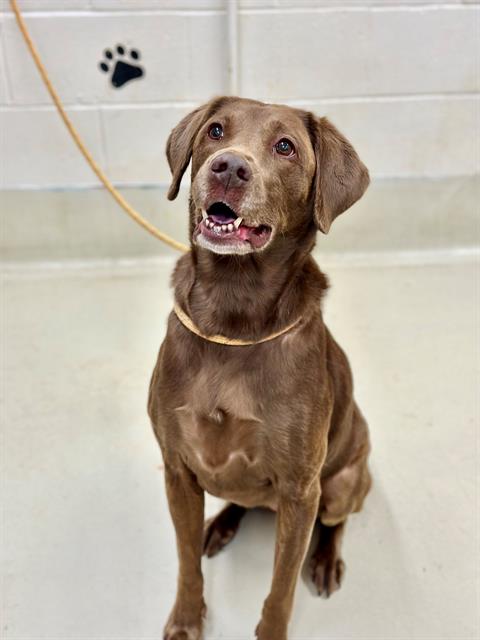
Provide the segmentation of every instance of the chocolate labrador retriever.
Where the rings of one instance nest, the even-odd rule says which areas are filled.
[[[317,519],[320,527],[320,539],[311,561],[312,576],[319,593],[329,595],[339,587],[345,570],[341,555],[341,539],[348,514],[360,510],[371,483],[367,464],[369,441],[366,423],[352,396],[352,376],[347,359],[324,324],[320,305],[328,283],[311,256],[317,230],[327,233],[333,220],[361,197],[369,183],[368,172],[349,143],[328,120],[299,109],[230,97],[219,97],[188,114],[170,134],[166,153],[173,176],[168,198],[175,199],[184,172],[192,159],[190,210],[191,251],[178,260],[173,276],[175,306],[150,384],[149,413],[164,459],[167,496],[177,538],[179,573],[176,600],[164,631],[165,640],[200,640],[205,609],[201,565],[202,552],[211,557],[232,539],[247,508],[266,507],[276,512],[276,546],[271,590],[265,601],[256,633],[258,640],[286,640],[297,578]],[[204,491],[229,501],[217,517],[204,524]]]

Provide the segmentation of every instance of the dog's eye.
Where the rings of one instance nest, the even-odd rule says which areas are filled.
[[[223,131],[223,127],[218,123],[214,123],[209,127],[208,132],[208,134],[210,138],[214,140],[218,140],[222,138],[224,133]]]
[[[275,148],[276,152],[281,155],[286,156],[292,156],[295,152],[295,148],[292,142],[285,138],[284,138],[276,143]]]

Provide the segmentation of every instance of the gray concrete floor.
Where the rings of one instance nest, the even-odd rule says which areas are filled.
[[[164,495],[161,458],[147,419],[145,406],[148,383],[171,303],[167,282],[172,263],[167,261],[152,265],[63,271],[26,269],[4,277],[4,354],[3,519],[4,540],[2,637],[11,640],[157,640],[173,600],[177,565],[174,538]],[[290,635],[291,639],[462,639],[478,637],[477,579],[478,575],[478,542],[476,478],[479,406],[475,398],[478,334],[478,267],[470,261],[421,266],[335,266],[327,269],[333,286],[326,302],[326,316],[331,330],[349,354],[354,373],[358,400],[370,424],[373,444],[372,463],[374,487],[363,512],[350,519],[344,547],[347,574],[342,590],[327,601],[314,597],[305,578],[299,582]],[[270,580],[274,539],[274,515],[255,511],[247,516],[231,546],[216,558],[204,562],[208,612],[206,639],[251,639]],[[208,513],[215,511],[218,501],[209,498]]]

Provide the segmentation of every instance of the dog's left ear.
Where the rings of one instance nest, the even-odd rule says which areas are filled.
[[[167,196],[168,200],[174,200],[177,196],[182,178],[187,168],[191,158],[193,145],[196,135],[207,120],[226,98],[219,97],[213,99],[209,102],[199,107],[184,117],[172,131],[167,141],[166,150],[167,158],[172,175],[172,181]]]
[[[319,229],[326,234],[335,218],[349,208],[362,196],[369,184],[369,173],[352,146],[340,132],[325,118],[317,118],[311,115],[310,128],[316,159],[316,172],[314,180],[314,218]]]

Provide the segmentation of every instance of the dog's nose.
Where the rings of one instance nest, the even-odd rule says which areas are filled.
[[[241,156],[228,152],[220,155],[211,163],[211,170],[217,179],[226,186],[243,186],[251,178],[251,171],[246,161]]]

